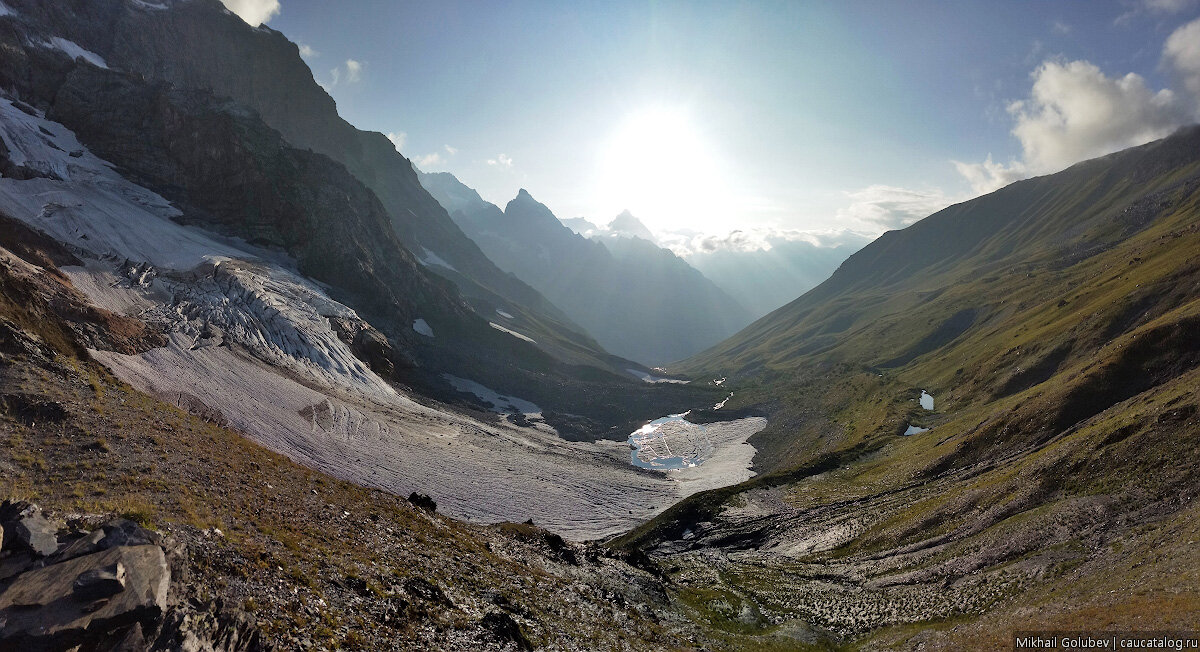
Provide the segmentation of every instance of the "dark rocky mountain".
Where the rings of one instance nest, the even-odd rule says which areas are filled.
[[[580,236],[557,219],[552,212],[523,189],[503,210],[488,202],[449,173],[421,174],[423,184],[445,205],[451,216],[499,265],[532,285],[588,330],[609,351],[650,365],[687,357],[733,332],[750,319],[746,310],[697,271],[670,252],[640,238],[619,236],[600,242]],[[631,214],[622,223],[649,233]]]
[[[448,217],[440,205],[422,188],[411,165],[383,134],[358,130],[339,116],[333,99],[315,82],[296,45],[278,32],[266,27],[252,28],[224,8],[218,0],[170,0],[164,3],[142,3],[129,0],[74,0],[57,4],[23,0],[9,5],[28,24],[52,26],[52,31],[102,58],[110,67],[185,89],[208,90],[218,97],[227,97],[259,114],[265,124],[278,131],[290,146],[323,154],[344,166],[348,172],[376,195],[401,243],[424,264],[438,260],[433,271],[455,282],[464,297],[483,315],[500,309],[521,319],[536,341],[560,343],[558,354],[573,350],[571,362],[580,362],[579,351],[598,348],[592,340],[540,294],[510,274],[500,271]],[[605,357],[603,351],[591,351],[592,363]]]

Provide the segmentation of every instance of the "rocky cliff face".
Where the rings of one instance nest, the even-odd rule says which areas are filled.
[[[155,6],[124,0],[72,0],[52,6],[22,0],[11,4],[15,12],[56,28],[63,36],[98,54],[112,67],[181,88],[207,90],[252,109],[290,145],[326,155],[343,166],[378,197],[401,243],[421,258],[427,249],[451,267],[438,270],[454,280],[469,299],[508,300],[557,321],[568,321],[550,302],[513,276],[501,272],[455,224],[421,186],[410,163],[383,134],[358,130],[339,116],[333,99],[317,84],[294,43],[268,27],[251,28],[215,0],[174,1]],[[564,322],[566,332],[580,330]]]
[[[422,317],[450,336],[476,318],[449,284],[426,272],[390,230],[387,213],[374,195],[341,166],[324,156],[291,147],[252,114],[201,91],[181,91],[168,85],[139,83],[128,76],[90,66],[78,66],[67,75],[49,107],[48,116],[72,126],[79,137],[98,155],[121,166],[132,179],[160,190],[182,210],[179,220],[245,239],[252,245],[283,250],[295,258],[299,272],[343,291],[345,299],[384,326],[401,342],[412,342],[417,337],[407,325]]]

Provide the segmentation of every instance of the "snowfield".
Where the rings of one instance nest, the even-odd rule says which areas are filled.
[[[290,270],[287,261],[261,255],[252,248],[171,220],[180,213],[162,197],[121,177],[111,165],[89,153],[66,127],[20,111],[9,100],[0,98],[0,134],[13,162],[43,175],[29,180],[0,179],[0,209],[68,245],[85,263],[63,269],[77,288],[99,306],[146,321],[168,333],[169,345],[134,356],[93,350],[92,355],[133,387],[238,429],[260,443],[299,462],[347,480],[405,495],[412,491],[430,494],[449,515],[485,522],[528,519],[575,539],[597,538],[621,532],[665,509],[685,493],[747,479],[753,450],[744,440],[766,424],[760,418],[722,424],[721,438],[732,454],[672,476],[633,468],[625,442],[565,442],[544,422],[527,428],[505,421],[484,420],[416,403],[370,371],[336,335],[329,318],[360,319],[352,309],[329,298],[320,286]],[[497,412],[537,414],[541,408],[516,397],[501,396],[467,378],[450,378],[455,386],[490,403]],[[418,319],[413,330],[433,336],[429,325]],[[522,339],[527,337],[493,323],[496,327]]]

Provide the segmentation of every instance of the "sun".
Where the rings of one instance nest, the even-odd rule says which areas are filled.
[[[597,163],[596,186],[598,204],[609,214],[596,217],[601,220],[612,217],[626,208],[654,229],[673,229],[688,228],[702,230],[725,217],[730,209],[726,175],[722,174],[720,162],[713,149],[695,126],[688,111],[676,107],[654,106],[630,114],[619,124],[601,147]]]

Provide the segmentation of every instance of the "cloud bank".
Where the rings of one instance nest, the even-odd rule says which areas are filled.
[[[803,243],[818,249],[830,249],[848,246],[861,247],[876,237],[873,233],[849,229],[801,230],[797,229],[751,228],[735,230],[723,235],[701,234],[686,231],[661,233],[657,234],[658,243],[682,258],[687,259],[721,253],[739,253],[768,252],[793,243]]]

